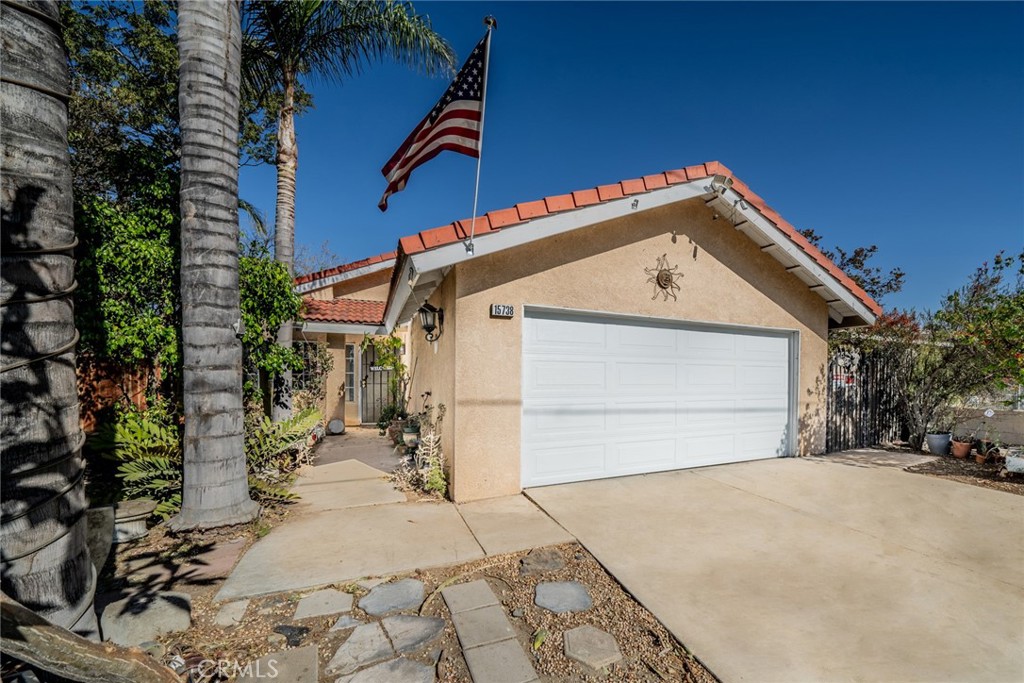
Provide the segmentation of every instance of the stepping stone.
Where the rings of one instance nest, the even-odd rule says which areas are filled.
[[[535,593],[535,604],[556,613],[578,612],[588,610],[594,605],[586,588],[580,583],[573,581],[567,582],[547,582],[538,584]]]
[[[372,666],[357,673],[339,678],[335,683],[433,683],[435,679],[433,668],[401,657],[393,660]]]
[[[492,605],[498,605],[499,603],[494,594],[485,580],[481,579],[477,581],[445,587],[441,592],[450,612],[453,614]]]
[[[622,656],[614,637],[607,633],[590,625],[585,625],[564,632],[564,651],[566,656],[582,664],[591,673],[596,674],[601,670],[621,660]]]
[[[379,623],[371,623],[357,627],[349,637],[338,649],[328,664],[326,670],[327,675],[349,674],[364,666],[391,658],[395,654],[384,632]]]
[[[138,645],[143,642],[156,640],[159,635],[187,630],[191,623],[191,598],[190,594],[167,591],[150,594],[139,594],[111,603],[104,609],[100,619],[101,628],[105,639],[120,645],[129,646]]]
[[[372,579],[367,579],[356,582],[358,586],[368,591],[388,581],[388,578],[376,578]]]
[[[224,604],[220,609],[214,619],[214,623],[218,626],[225,628],[236,626],[242,622],[250,601],[249,598]]]
[[[520,574],[526,576],[533,576],[563,569],[566,565],[565,561],[559,553],[552,548],[539,548],[532,551],[525,557],[521,561]]]
[[[343,630],[357,626],[363,623],[361,620],[355,618],[350,615],[342,615],[329,630],[332,631]]]
[[[339,613],[348,612],[352,609],[353,601],[353,595],[332,589],[326,589],[314,592],[304,597],[299,601],[293,618],[298,620]]]
[[[484,683],[530,683],[539,679],[522,647],[515,638],[467,650],[463,653],[473,681]]]
[[[359,607],[372,616],[381,616],[389,613],[420,608],[425,598],[425,591],[424,584],[420,581],[412,579],[406,579],[393,583],[383,584],[374,588],[359,601]]]
[[[274,628],[274,632],[285,636],[288,647],[296,647],[300,645],[304,636],[308,634],[310,629],[306,627],[289,625],[279,625]]]
[[[384,618],[381,622],[395,649],[399,653],[410,653],[421,649],[444,633],[445,621],[437,618],[403,615]]]
[[[452,617],[461,644],[464,650],[515,637],[515,632],[505,615],[504,610],[498,606],[490,606],[473,610],[456,613]]]
[[[262,683],[268,680],[279,681],[291,683],[318,683],[318,673],[317,645],[310,645],[304,647],[269,654],[242,667],[242,674],[236,679],[238,683]]]

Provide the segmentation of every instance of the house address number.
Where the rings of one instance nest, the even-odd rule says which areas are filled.
[[[490,309],[490,316],[493,318],[501,318],[510,319],[514,317],[515,306],[511,305],[503,304],[491,304]]]

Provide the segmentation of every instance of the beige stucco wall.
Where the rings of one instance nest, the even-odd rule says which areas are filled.
[[[303,297],[321,300],[328,300],[336,298],[358,299],[372,301],[386,301],[388,296],[391,276],[391,270],[384,269],[356,278],[349,279],[333,285],[326,285],[320,288],[304,293]]]
[[[441,444],[448,466],[449,481],[451,482],[456,420],[455,379],[456,320],[454,314],[457,276],[452,272],[427,301],[433,305],[445,311],[444,327],[440,338],[434,343],[427,342],[417,316],[406,329],[408,351],[410,411],[420,410],[421,394],[431,391],[430,401],[434,407],[444,404],[446,411],[441,427]]]
[[[373,301],[386,301],[388,297],[391,275],[391,270],[382,270],[357,278],[344,281],[335,285],[329,290],[334,298],[340,298],[359,299]]]
[[[455,401],[448,404],[454,440],[447,453],[453,458],[453,499],[461,501],[511,494],[520,491],[521,340],[523,305],[538,305],[683,320],[742,324],[799,331],[799,453],[804,454],[824,451],[825,375],[827,348],[827,308],[825,302],[726,220],[714,220],[702,201],[697,199],[612,221],[459,264],[442,285],[456,289],[455,316],[448,312],[446,336],[455,337],[454,355],[445,355],[445,366],[454,359]],[[655,298],[645,268],[652,268],[663,253],[680,274],[678,300]],[[517,312],[512,320],[489,318],[490,303],[514,304]],[[458,335],[451,334],[457,318]]]

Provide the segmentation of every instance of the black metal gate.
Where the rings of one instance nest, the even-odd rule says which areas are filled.
[[[901,436],[902,426],[898,416],[896,359],[889,354],[873,351],[862,351],[850,348],[830,352],[827,393],[826,452],[868,447],[897,440]]]
[[[371,345],[367,345],[362,354],[362,368],[363,374],[361,382],[362,413],[361,417],[363,424],[376,424],[380,418],[383,408],[390,403],[390,390],[389,386],[392,373],[389,369],[377,365],[377,357],[376,348]]]

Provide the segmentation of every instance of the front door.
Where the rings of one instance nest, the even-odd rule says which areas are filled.
[[[391,371],[378,365],[376,349],[371,345],[367,345],[362,354],[362,378],[361,382],[362,394],[362,414],[361,419],[364,424],[376,424],[380,418],[382,410],[390,401],[389,382],[392,375]]]

